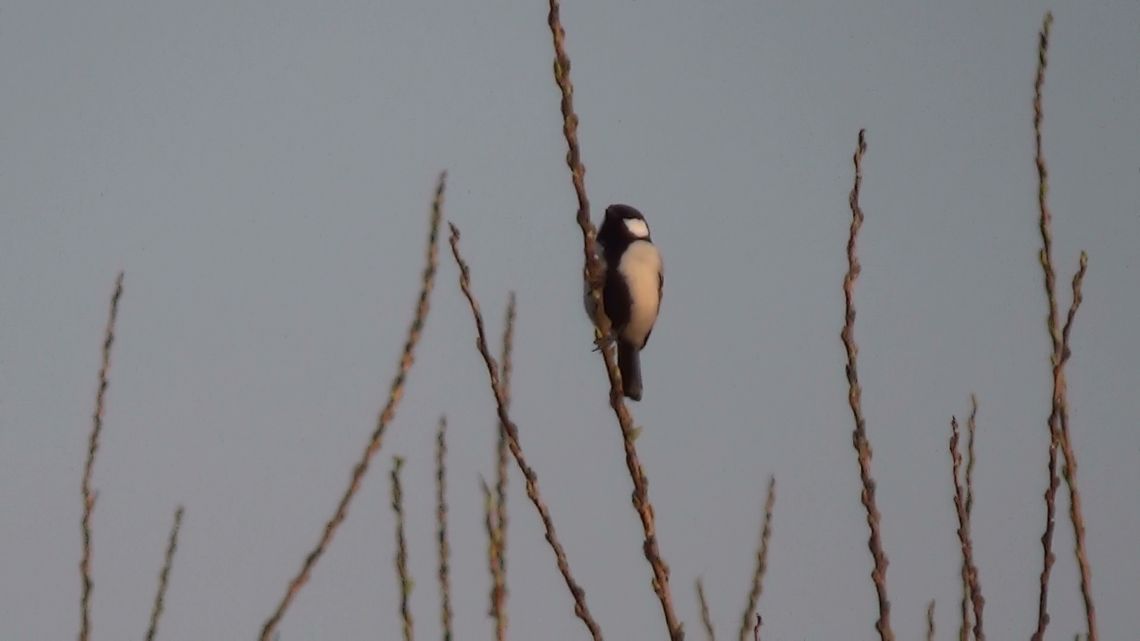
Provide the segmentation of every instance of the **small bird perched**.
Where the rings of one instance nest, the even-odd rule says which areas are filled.
[[[601,257],[605,267],[602,296],[604,310],[612,325],[612,336],[602,340],[616,340],[618,364],[622,379],[624,395],[638,402],[642,397],[642,384],[639,351],[645,347],[657,318],[662,297],[663,279],[663,263],[659,252],[651,240],[649,227],[643,215],[633,207],[615,203],[607,208],[603,222],[597,234],[597,241],[602,249]],[[587,312],[593,317],[591,299],[587,295]]]

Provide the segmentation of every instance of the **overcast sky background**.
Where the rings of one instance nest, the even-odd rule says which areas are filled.
[[[430,195],[438,170],[450,170],[445,216],[461,227],[478,294],[496,338],[508,289],[519,293],[513,413],[576,575],[607,639],[664,638],[605,379],[580,302],[581,244],[561,133],[545,2],[89,2],[7,1],[0,24],[0,639],[72,639],[79,624],[80,483],[108,300],[116,271],[127,270],[102,445],[95,471],[93,638],[142,637],[175,504],[187,507],[160,636],[169,640],[254,638],[329,516],[386,395],[416,295]],[[1091,255],[1084,300],[1074,331],[1069,395],[1102,638],[1132,639],[1140,625],[1140,339],[1140,2],[666,2],[571,0],[563,10],[595,220],[609,202],[629,202],[647,214],[668,269],[662,315],[644,356],[645,400],[633,406],[674,598],[691,638],[701,638],[692,580],[703,575],[721,638],[734,637],[752,571],[765,483],[773,473],[779,485],[763,601],[766,640],[873,639],[876,610],[839,337],[852,156],[859,127],[868,128],[856,337],[886,551],[893,626],[900,638],[920,635],[927,600],[937,598],[940,638],[955,634],[960,575],[947,450],[951,414],[965,415],[971,391],[980,398],[974,532],[990,638],[1027,638],[1036,622],[1050,383],[1036,223],[1031,104],[1037,33],[1046,8],[1057,14],[1045,95],[1045,132],[1063,307],[1081,248]],[[438,415],[449,415],[451,540],[457,638],[490,637],[479,475],[493,474],[494,411],[453,263],[445,252],[430,316],[404,401],[344,526],[281,626],[282,640],[398,638],[399,627],[388,475],[393,454],[404,457],[416,634],[437,637],[432,452]],[[511,638],[586,638],[513,468],[509,550]],[[1083,625],[1068,518],[1058,518],[1050,638],[1070,639]]]

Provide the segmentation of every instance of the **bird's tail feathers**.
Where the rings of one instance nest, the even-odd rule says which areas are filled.
[[[617,350],[618,366],[621,373],[624,395],[635,401],[640,401],[642,396],[642,384],[640,367],[639,350],[633,344],[623,340],[619,340]]]

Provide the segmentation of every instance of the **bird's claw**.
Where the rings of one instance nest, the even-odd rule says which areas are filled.
[[[592,351],[597,352],[610,347],[616,342],[616,337],[609,335],[604,336],[598,335],[594,342],[594,347]]]

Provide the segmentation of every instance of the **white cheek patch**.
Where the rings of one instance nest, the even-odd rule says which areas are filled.
[[[648,225],[644,220],[635,218],[629,218],[622,221],[632,235],[637,238],[648,238],[650,235],[650,231]]]

